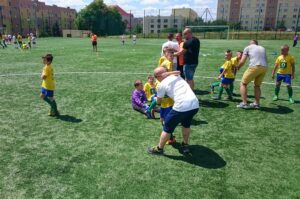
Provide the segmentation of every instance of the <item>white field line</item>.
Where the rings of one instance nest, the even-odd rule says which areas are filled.
[[[149,75],[149,73],[125,72],[107,72],[103,71],[85,72],[81,71],[83,72],[78,71],[80,72],[59,72],[54,74],[56,75],[60,75],[77,74],[110,74],[127,75]],[[39,73],[26,73],[24,74],[13,73],[9,74],[0,74],[0,77],[4,77],[21,76],[36,76],[41,74]],[[194,76],[197,78],[210,79],[215,79],[216,81],[216,77],[198,76]],[[275,83],[273,82],[263,82],[263,84],[270,85],[275,85]],[[293,88],[300,88],[300,86],[293,86]],[[242,81],[240,79],[239,79],[234,80],[238,82]]]

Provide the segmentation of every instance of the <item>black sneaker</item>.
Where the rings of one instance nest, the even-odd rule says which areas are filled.
[[[149,147],[147,151],[148,151],[149,154],[158,155],[163,155],[164,154],[164,150],[159,148],[160,147],[156,146],[154,147]]]
[[[183,141],[182,143],[182,152],[185,154],[189,154],[190,152],[189,145],[184,143]]]

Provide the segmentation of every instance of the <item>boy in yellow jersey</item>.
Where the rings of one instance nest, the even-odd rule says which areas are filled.
[[[54,78],[53,74],[54,75],[53,69],[51,63],[52,65],[53,58],[52,54],[48,54],[43,57],[43,64],[45,64],[43,71],[41,75],[42,83],[42,87],[40,96],[43,100],[49,104],[51,108],[49,114],[49,116],[59,116],[59,113],[57,109],[57,105],[55,100],[54,97],[55,83]]]
[[[239,63],[239,59],[240,61],[243,54],[243,52],[241,51],[237,51],[236,55],[237,56],[231,59],[233,65],[234,71],[234,75],[236,75],[238,69],[237,68],[237,67]],[[215,88],[220,86],[221,82],[220,81],[216,81],[218,82],[215,82],[210,85],[212,95],[213,93],[214,95]],[[234,86],[234,82],[229,86],[232,94],[235,95],[233,94]],[[220,74],[222,73],[224,69],[222,65],[220,69]]]
[[[158,67],[162,65],[163,62],[167,59],[166,56],[166,51],[169,49],[167,47],[163,49],[163,56],[161,56],[158,63]]]
[[[23,41],[21,40],[23,39],[21,35],[19,33],[17,36],[17,40],[20,48],[22,48]]]
[[[169,49],[167,51],[166,49],[165,55],[166,59],[164,60],[160,66],[166,68],[168,72],[169,72],[173,71],[173,67],[174,51]]]
[[[31,49],[32,38],[30,34],[27,34],[27,38],[28,42],[27,42],[30,49]]]
[[[148,80],[146,84],[144,86],[144,90],[146,94],[147,101],[151,102],[156,95],[156,90],[157,82],[154,82],[154,78],[151,74],[149,77],[148,75]]]
[[[294,101],[292,97],[293,95],[292,83],[292,79],[294,79],[295,71],[295,60],[293,56],[289,54],[289,46],[284,44],[281,48],[281,55],[276,59],[274,68],[272,72],[272,77],[274,80],[275,73],[277,70],[277,77],[275,90],[275,94],[273,98],[273,101],[277,101],[280,89],[281,84],[282,80],[287,86],[288,93],[289,97],[289,102],[293,105]]]
[[[229,87],[233,82],[235,77],[234,72],[234,68],[231,60],[232,58],[232,52],[231,50],[227,50],[225,53],[225,60],[226,60],[222,67],[224,69],[218,77],[219,80],[221,80],[221,87],[220,85],[218,96],[217,96],[212,99],[219,100],[220,100],[223,93],[224,88],[225,89],[228,95],[228,99],[231,100],[233,99],[231,91]]]

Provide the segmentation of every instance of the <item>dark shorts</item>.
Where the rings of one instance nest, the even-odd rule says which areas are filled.
[[[172,108],[173,107],[170,107],[166,108],[160,108],[160,118],[165,119],[170,112],[171,112]]]
[[[187,80],[193,80],[196,68],[197,68],[197,65],[195,64],[185,64],[184,67],[184,74]]]
[[[290,85],[291,85],[292,81],[291,76],[290,74],[277,74],[277,82],[282,82],[282,81],[287,84]]]
[[[173,133],[178,124],[181,123],[184,128],[190,128],[193,117],[196,115],[199,109],[195,109],[185,112],[178,112],[172,109],[165,119],[164,127],[163,128],[164,132],[169,133]]]
[[[93,46],[97,46],[97,41],[93,41],[92,44]]]
[[[234,81],[234,79],[228,78],[223,77],[221,81],[221,83],[225,85],[229,85],[233,83]]]
[[[48,90],[44,88],[43,89],[42,87],[41,92],[45,97],[53,97],[54,95],[54,91],[52,90]]]

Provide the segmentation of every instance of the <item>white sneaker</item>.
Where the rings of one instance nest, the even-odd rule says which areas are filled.
[[[249,107],[250,105],[250,109],[251,108],[259,109],[260,107],[260,105],[255,103],[250,103]]]
[[[241,102],[238,106],[237,104],[237,108],[240,108],[245,109],[249,108],[248,104],[246,103]]]

